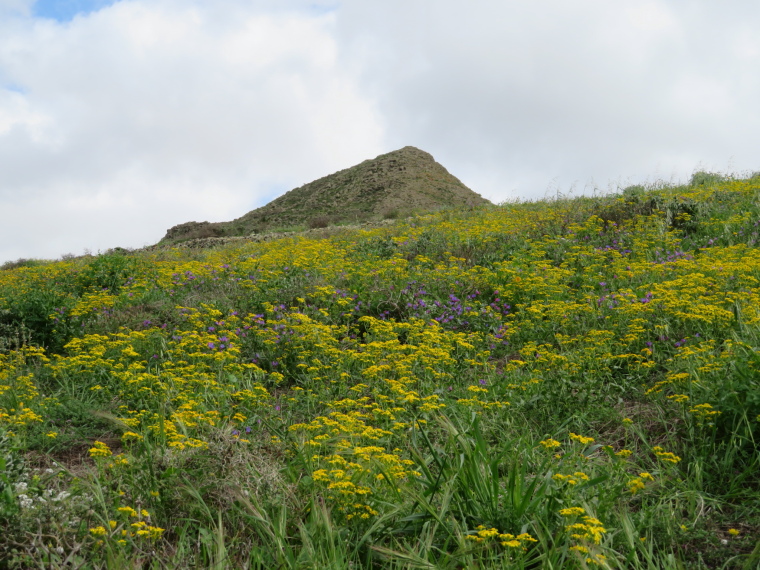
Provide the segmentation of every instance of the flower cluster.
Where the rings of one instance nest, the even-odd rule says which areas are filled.
[[[151,516],[146,509],[137,510],[128,506],[117,508],[119,515],[116,520],[110,519],[107,525],[100,525],[89,528],[89,533],[94,540],[96,546],[103,546],[107,541],[114,545],[123,547],[135,541],[145,540],[150,541],[158,540],[166,530],[150,524]]]
[[[497,541],[504,547],[511,549],[520,549],[523,551],[527,551],[529,545],[538,541],[528,533],[523,533],[516,535],[508,533],[502,533],[495,528],[487,528],[482,525],[478,525],[475,530],[475,533],[466,535],[465,539],[478,543],[488,543],[491,541]]]

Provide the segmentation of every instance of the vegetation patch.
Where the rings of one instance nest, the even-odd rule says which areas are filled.
[[[760,181],[698,173],[688,186],[625,189],[620,194],[445,210],[342,231],[319,229],[266,240],[208,241],[206,249],[170,248],[8,265],[0,274],[0,564],[1,568],[753,568],[760,562],[760,286]],[[382,218],[401,215],[385,205]]]

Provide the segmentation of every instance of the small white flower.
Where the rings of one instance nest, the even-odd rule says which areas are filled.
[[[728,540],[724,539],[721,539],[721,544],[725,546],[726,545],[728,545]]]
[[[64,552],[64,548],[59,546],[55,548],[55,552],[59,554],[63,554]]]
[[[67,499],[70,495],[71,497],[71,493],[66,491],[62,491],[52,500],[55,501],[61,501]]]
[[[20,503],[21,508],[25,509],[28,508],[33,508],[33,505],[34,501],[26,495],[22,494],[18,496]]]
[[[25,482],[19,482],[14,484],[15,489],[17,493],[22,493],[26,491],[29,485]]]

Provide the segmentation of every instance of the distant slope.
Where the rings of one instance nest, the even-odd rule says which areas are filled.
[[[407,146],[309,183],[290,191],[262,207],[252,211],[233,221],[216,223],[202,222],[190,222],[170,228],[161,242],[173,242],[196,238],[220,236],[240,236],[269,231],[278,228],[298,226],[322,227],[329,224],[354,223],[406,215],[413,212],[429,211],[447,207],[470,207],[490,203],[453,176],[428,153],[414,147]]]

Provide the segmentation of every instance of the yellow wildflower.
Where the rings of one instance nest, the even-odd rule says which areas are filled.
[[[91,457],[95,458],[100,457],[107,457],[112,455],[112,451],[110,449],[106,444],[100,441],[95,441],[92,448],[89,449],[89,453]]]

